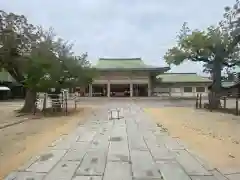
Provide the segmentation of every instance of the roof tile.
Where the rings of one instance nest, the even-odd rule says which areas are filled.
[[[142,60],[141,58],[122,58],[124,59],[116,58],[111,58],[113,59],[107,58],[100,58],[96,65],[95,64],[95,68],[100,69],[120,69],[118,68],[127,69],[132,69],[149,68],[157,68],[155,67],[150,65],[146,65]]]
[[[213,81],[209,79],[210,78],[200,76],[195,73],[164,73],[166,74],[161,74],[156,77],[157,79],[158,80],[162,82],[167,82],[171,83],[180,82],[209,82],[209,83]]]

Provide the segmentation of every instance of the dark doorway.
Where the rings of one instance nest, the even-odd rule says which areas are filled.
[[[128,84],[111,84],[110,87],[110,93],[111,97],[129,97],[130,95],[130,85]]]
[[[148,84],[133,84],[133,96],[138,96],[143,97],[148,96]]]
[[[92,87],[92,96],[97,97],[106,97],[107,95],[107,84],[93,84]]]

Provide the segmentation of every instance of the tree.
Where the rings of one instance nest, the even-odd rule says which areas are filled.
[[[232,8],[227,7],[225,8],[224,19],[216,26],[211,26],[204,30],[191,30],[187,25],[187,23],[184,23],[177,38],[177,45],[168,50],[164,57],[164,58],[168,64],[180,65],[183,61],[188,60],[195,62],[204,62],[205,70],[212,72],[213,83],[212,86],[212,98],[209,98],[209,103],[212,108],[218,108],[220,104],[218,94],[221,90],[221,71],[226,67],[233,67],[239,64],[239,56],[240,48],[239,44],[240,38],[240,19],[237,19],[240,11],[239,5],[240,5],[238,0]]]
[[[37,92],[48,92],[50,88],[56,88],[58,93],[63,88],[68,88],[76,86],[80,84],[86,84],[91,82],[94,74],[89,62],[87,60],[87,54],[83,54],[82,56],[75,56],[72,50],[73,45],[61,39],[57,39],[52,29],[45,31],[40,27],[36,27],[28,23],[27,19],[23,16],[16,15],[12,13],[5,13],[4,11],[0,11],[0,66],[6,69],[15,80],[24,85],[27,89],[24,105],[21,112],[31,112],[35,102]]]

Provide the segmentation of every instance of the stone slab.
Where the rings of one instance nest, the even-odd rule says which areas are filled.
[[[49,147],[53,147],[62,142],[63,142],[63,141],[67,136],[68,135],[63,135],[61,136],[60,137],[60,138],[52,142],[50,146],[49,144]]]
[[[167,149],[163,147],[159,148],[161,147],[157,147],[155,148],[150,150],[151,154],[152,154],[153,158],[155,161],[164,160],[168,160],[175,159],[175,154]]]
[[[51,147],[52,150],[68,150],[71,146],[72,145],[71,142],[70,142],[66,140],[63,141],[59,143],[54,146]]]
[[[17,172],[15,173],[11,175],[11,174],[4,179],[5,180],[43,180],[45,175],[47,174],[43,173],[29,172],[28,172]]]
[[[27,171],[34,172],[48,172],[52,169],[54,165],[56,165],[65,154],[66,152],[66,150],[53,150],[41,155],[39,159],[35,162],[28,168],[27,167]]]
[[[112,128],[114,121],[101,121],[101,127],[106,130],[110,130]],[[98,129],[99,131],[99,127],[98,125]]]
[[[61,161],[50,171],[44,179],[45,180],[71,180],[78,166],[79,166],[80,162],[72,161]]]
[[[187,174],[182,168],[176,161],[158,161],[157,164],[158,167],[164,180],[191,180],[189,176]]]
[[[223,174],[240,174],[240,168],[238,167],[234,168],[220,168],[217,170]]]
[[[125,118],[123,119],[115,120],[114,123],[115,126],[120,127],[126,127],[126,125]]]
[[[164,179],[156,178],[134,178],[133,176],[133,180],[162,180]]]
[[[18,173],[14,171],[12,172],[6,176],[5,176],[3,180],[14,180],[16,178],[17,174]]]
[[[174,152],[176,152],[176,158],[178,162],[182,165],[186,172],[190,175],[206,175],[213,175],[205,169],[192,155],[185,150],[179,150]]]
[[[86,131],[82,134],[81,134],[77,141],[80,142],[78,141],[85,142],[91,142],[96,134],[98,132],[94,131]]]
[[[102,177],[100,176],[76,176],[71,180],[102,180]]]
[[[68,161],[82,161],[83,158],[87,151],[81,150],[83,151],[75,150],[77,149],[73,149],[69,150],[63,158],[63,160]]]
[[[132,168],[133,176],[136,178],[160,178],[161,176],[158,170],[156,165],[153,160],[150,153],[147,151],[140,151],[134,150],[130,152],[132,163]]]
[[[116,142],[111,142],[109,148],[108,157],[108,161],[117,161],[128,162],[130,161],[129,154],[128,144],[127,141],[120,141],[118,142],[114,141]]]
[[[82,160],[84,156],[87,152],[88,148],[90,145],[89,143],[83,142],[76,142],[76,144],[69,150],[68,151],[62,159],[62,160],[69,161],[82,161]]]
[[[137,125],[135,121],[134,120],[135,116],[132,115],[132,117],[128,117],[126,120],[126,122],[127,128],[132,129],[132,128],[137,127]]]
[[[133,131],[129,133],[128,132],[128,136],[129,146],[130,150],[138,150],[147,151],[148,149],[146,144],[140,132],[138,131]]]
[[[216,171],[212,171],[215,169],[214,166],[213,166],[201,156],[200,155],[195,153],[192,151],[188,149],[187,150],[194,158],[198,160],[198,161],[206,170],[214,172]]]
[[[74,135],[76,134],[71,135],[72,134],[68,135],[65,135],[61,138],[57,140],[49,146],[51,148],[49,149],[58,150],[65,150],[69,149],[72,145],[73,144],[76,142],[79,137],[79,135]]]
[[[139,129],[144,130],[155,130],[156,128],[156,127],[155,123],[151,122],[151,120],[147,121],[149,120],[144,119],[139,121],[136,120],[137,123],[139,127]]]
[[[167,136],[170,134],[168,132],[164,132],[162,128],[158,127],[156,127],[156,128],[153,132],[153,133],[156,137],[160,136],[159,137],[163,136]]]
[[[156,144],[157,138],[156,140],[156,136],[151,132],[153,131],[147,131],[143,129],[144,130],[140,130],[143,135],[143,136],[145,140],[145,141],[149,141]]]
[[[215,169],[210,171],[213,175],[215,177],[216,177],[217,180],[228,180],[225,176]]]
[[[132,180],[131,171],[131,167],[129,163],[123,162],[108,162],[106,168],[104,175],[104,176],[103,180]]]
[[[151,152],[151,156],[152,155],[154,160],[156,161],[163,160],[168,160],[175,159],[175,153],[171,151],[167,148],[165,146],[161,146],[157,145],[153,142],[149,141],[146,141],[146,143],[150,152]]]
[[[101,176],[103,175],[106,163],[107,153],[106,151],[92,150],[90,151],[88,151],[83,160],[80,166],[77,170],[76,175],[85,176]]]
[[[107,149],[109,145],[110,133],[109,131],[105,131],[107,132],[99,133],[96,135],[91,143],[90,149],[96,149],[105,150]]]
[[[18,171],[24,171],[28,168],[40,158],[40,155],[36,156],[31,157],[26,163],[25,163],[18,168]],[[43,154],[45,153],[40,153]]]
[[[217,177],[211,176],[190,176],[192,180],[219,180],[215,178]]]
[[[234,174],[224,175],[230,180],[240,180],[240,173],[236,174]]]
[[[76,142],[72,144],[70,148],[71,149],[79,150],[83,150],[84,148],[84,150],[90,147],[91,143],[89,142]]]
[[[165,146],[171,150],[181,150],[185,149],[185,146],[184,145],[180,143],[178,138],[167,137],[163,137],[165,138],[162,138],[163,142],[164,142]],[[158,137],[159,139],[159,136]]]
[[[113,127],[112,130],[112,136],[120,136],[118,135],[126,136],[126,125],[124,123],[126,122],[119,123],[115,122]],[[120,126],[121,125],[123,126]]]

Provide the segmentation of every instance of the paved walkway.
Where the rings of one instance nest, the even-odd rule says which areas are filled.
[[[5,180],[99,180],[152,180],[156,179],[169,180],[228,180],[235,180],[240,179],[240,174],[232,174],[225,177],[216,170],[213,170],[189,152],[185,146],[179,142],[178,138],[172,138],[160,127],[156,127],[154,123],[150,121],[148,116],[144,113],[142,109],[135,104],[128,104],[126,103],[121,110],[122,119],[116,120],[108,120],[108,107],[104,108],[92,115],[85,125],[80,125],[73,134],[63,136],[49,147],[47,151],[38,156],[33,158],[16,172],[11,173]]]

